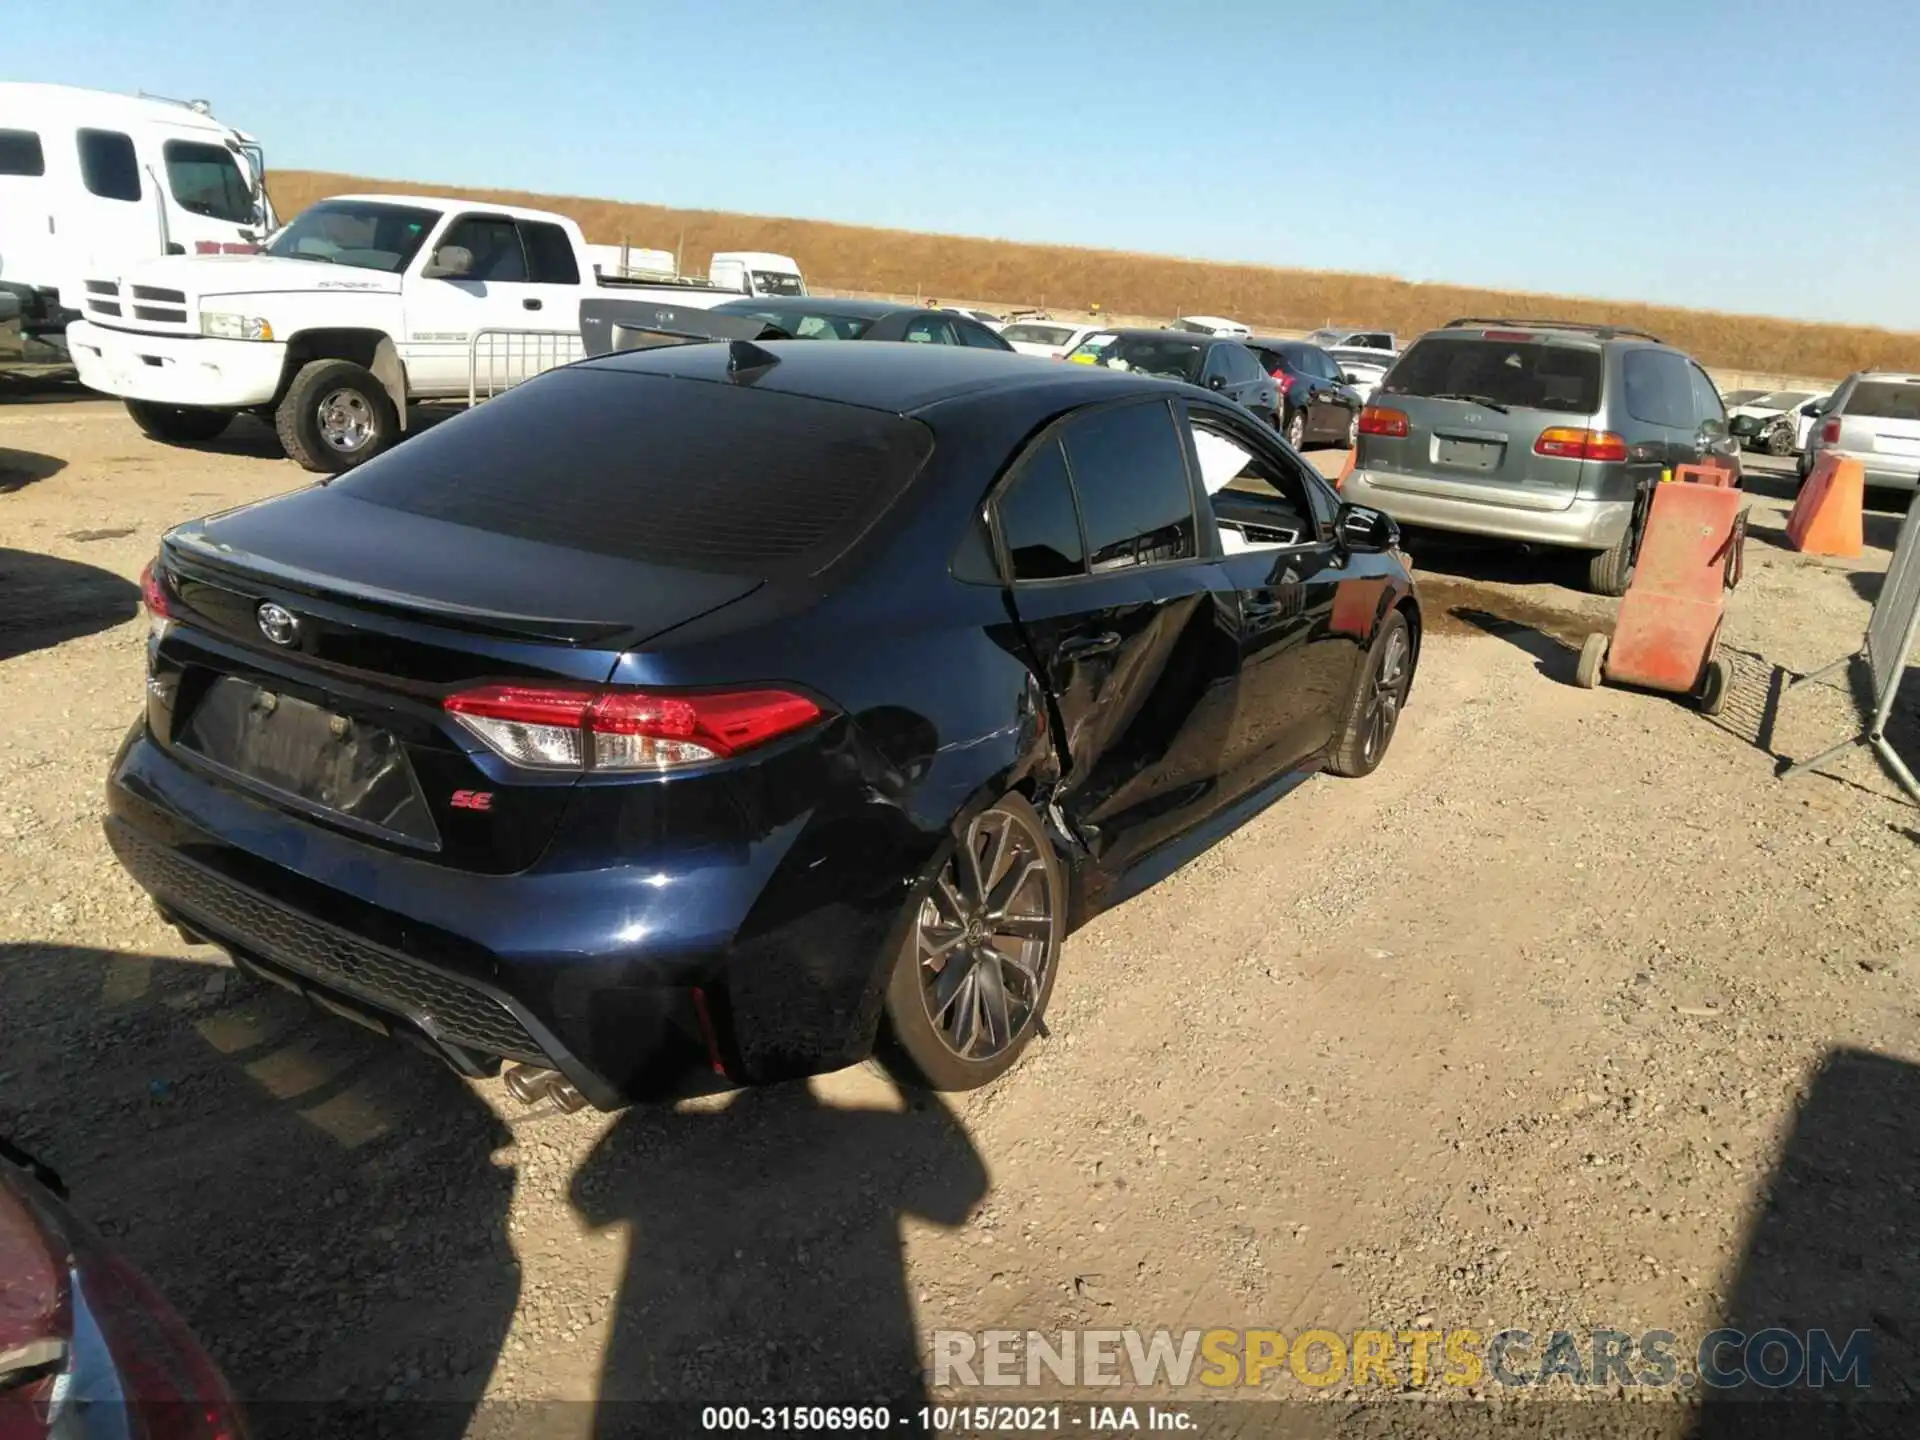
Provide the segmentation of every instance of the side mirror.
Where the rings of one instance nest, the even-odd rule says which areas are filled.
[[[473,253],[465,247],[450,245],[436,250],[422,271],[423,278],[461,278],[470,274],[474,263]]]
[[[1348,551],[1358,553],[1382,553],[1399,545],[1400,533],[1396,522],[1383,512],[1349,503],[1342,503],[1336,517],[1336,533],[1339,541]]]

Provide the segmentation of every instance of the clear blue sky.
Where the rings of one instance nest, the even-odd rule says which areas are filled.
[[[5,76],[211,98],[218,115],[262,137],[272,166],[541,191],[1692,305],[1920,329],[1920,7],[1911,0],[1853,0],[1833,12],[1771,0],[1335,0],[933,0],[789,0],[785,3],[549,0],[327,0],[323,3],[114,0],[58,5],[20,0],[6,16]]]

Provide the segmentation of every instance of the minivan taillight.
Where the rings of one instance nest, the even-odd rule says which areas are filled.
[[[1822,427],[1821,438],[1821,443],[1828,445],[1838,444],[1841,427],[1841,423],[1838,417],[1827,420]]]
[[[778,689],[696,694],[662,694],[618,689],[592,690],[501,684],[467,690],[445,697],[443,708],[494,752],[511,763],[528,769],[654,772],[728,758],[809,726],[824,713],[811,699]]]
[[[1357,427],[1360,434],[1388,437],[1406,437],[1409,432],[1409,420],[1405,412],[1388,407],[1367,406],[1362,409]]]
[[[1616,433],[1571,427],[1550,427],[1540,434],[1534,447],[1534,453],[1549,457],[1608,462],[1624,462],[1628,457],[1628,448],[1625,439]]]

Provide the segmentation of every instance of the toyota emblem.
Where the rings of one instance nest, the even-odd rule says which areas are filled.
[[[291,612],[276,603],[268,601],[260,605],[256,613],[258,625],[263,635],[271,642],[280,646],[291,646],[297,641],[299,630],[299,621]]]

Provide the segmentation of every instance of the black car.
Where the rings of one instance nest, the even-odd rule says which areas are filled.
[[[1322,768],[1362,776],[1381,763],[1413,677],[1421,616],[1390,520],[1347,505],[1265,426],[1214,394],[1136,374],[953,348],[766,341],[671,345],[590,359],[540,376],[327,483],[175,528],[142,580],[151,621],[145,706],[110,767],[106,832],[117,857],[175,924],[327,1008],[425,1044],[467,1074],[508,1073],[515,1094],[612,1107],[643,1096],[834,1070],[875,1051],[916,1082],[970,1088],[1004,1071],[1041,1026],[1064,936]]]
[[[826,339],[895,341],[969,347],[1011,353],[1012,347],[988,326],[949,310],[882,301],[817,297],[758,297],[722,303],[709,313],[757,318],[795,339]]]
[[[1091,335],[1065,357],[1068,361],[1173,380],[1215,391],[1242,405],[1277,428],[1279,424],[1280,390],[1245,345],[1231,338],[1207,336],[1177,330],[1117,329]]]
[[[1351,448],[1357,439],[1359,416],[1364,404],[1358,391],[1348,382],[1336,358],[1320,347],[1307,342],[1257,337],[1247,342],[1278,386],[1283,400],[1283,433],[1297,450],[1317,442]]]

